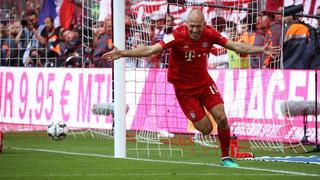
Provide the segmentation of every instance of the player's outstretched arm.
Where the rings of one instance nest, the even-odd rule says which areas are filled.
[[[102,55],[102,58],[108,61],[111,61],[116,60],[123,57],[146,57],[159,53],[163,50],[163,47],[158,43],[150,46],[142,46],[128,50],[120,50],[114,47],[115,48],[111,51]]]
[[[228,41],[224,47],[226,48],[234,51],[240,53],[248,54],[263,53],[272,57],[273,58],[277,57],[280,53],[281,52],[280,47],[269,46],[271,41],[269,40],[267,44],[264,46],[254,46],[249,44],[243,43],[238,42]]]

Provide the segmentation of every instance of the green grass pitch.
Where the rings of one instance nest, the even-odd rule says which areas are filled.
[[[136,180],[147,179],[153,180],[160,179],[202,179],[235,179],[239,180],[258,179],[291,179],[301,179],[305,180],[310,179],[320,179],[320,165],[297,163],[271,162],[240,160],[238,162],[242,168],[235,169],[220,167],[219,150],[204,151],[200,148],[196,149],[195,145],[184,147],[183,156],[180,151],[173,151],[172,159],[169,155],[169,151],[161,151],[161,158],[158,150],[150,151],[149,159],[147,151],[139,151],[139,157],[137,157],[136,147],[136,143],[132,141],[127,141],[127,149],[132,149],[127,151],[127,158],[123,159],[117,159],[113,158],[113,140],[97,136],[93,136],[89,133],[76,135],[68,135],[66,139],[59,141],[52,140],[43,132],[21,133],[9,133],[5,134],[4,144],[5,148],[3,153],[0,154],[0,179],[77,179],[138,179]],[[313,155],[320,155],[320,153],[307,154],[299,153],[297,154],[289,151],[286,154],[267,151],[254,151],[255,156],[260,156],[264,155],[275,156],[302,155],[306,156]],[[138,148],[144,148],[145,144],[140,144]],[[172,145],[174,149],[182,147]],[[165,149],[167,145],[165,144],[160,146]],[[154,146],[149,148],[157,148],[157,144]]]

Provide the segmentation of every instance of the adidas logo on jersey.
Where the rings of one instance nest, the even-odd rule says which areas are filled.
[[[189,47],[187,44],[182,47],[185,49],[189,48]]]

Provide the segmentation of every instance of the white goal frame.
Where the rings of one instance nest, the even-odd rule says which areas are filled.
[[[125,60],[126,59],[122,58],[114,62],[114,158],[126,158],[126,110],[125,87]],[[125,0],[118,0],[113,2],[113,23],[114,45],[121,50],[125,50]]]

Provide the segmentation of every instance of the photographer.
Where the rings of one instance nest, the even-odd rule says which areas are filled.
[[[46,60],[43,56],[42,52],[37,49],[31,49],[30,52],[29,56],[27,60],[26,66],[29,67],[44,67],[45,65]]]
[[[30,11],[26,13],[24,20],[22,20],[21,25],[23,26],[23,30],[21,34],[20,41],[21,54],[23,54],[22,61],[25,66],[29,65],[27,64],[31,49],[37,49],[41,47],[41,44],[45,44],[46,43],[46,39],[42,36],[40,34],[41,30],[42,32],[43,27],[39,27],[38,22],[38,16],[36,12],[37,11]]]
[[[82,44],[79,33],[77,30],[73,30],[65,29],[61,32],[62,36],[62,40],[59,44],[62,53],[60,57],[61,59],[65,61],[65,66],[68,67],[82,67],[81,54],[81,44]]]

